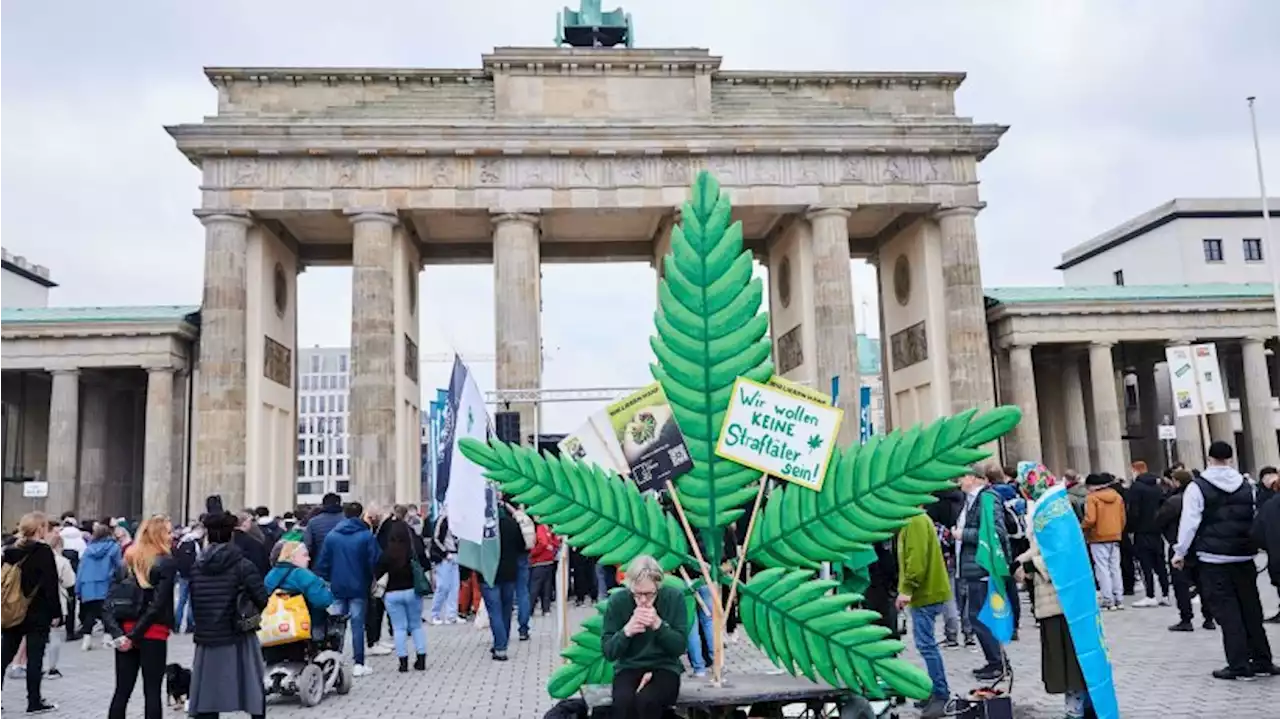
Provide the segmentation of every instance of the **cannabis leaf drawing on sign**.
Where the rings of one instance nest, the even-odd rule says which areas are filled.
[[[816,450],[822,446],[823,441],[821,435],[815,434],[808,439],[808,445],[811,452]]]
[[[747,543],[749,560],[767,568],[739,586],[741,622],[750,640],[786,672],[878,698],[890,691],[912,698],[928,698],[931,684],[925,671],[897,657],[905,645],[876,623],[878,613],[860,608],[861,595],[835,592],[837,583],[816,577],[821,562],[839,562],[893,533],[988,452],[979,449],[1011,430],[1021,418],[1017,407],[1001,407],[979,415],[973,410],[835,451],[820,492],[792,484],[771,491]],[[713,580],[728,585],[733,578],[720,569],[723,527],[740,517],[756,493],[761,473],[715,455],[714,450],[736,377],[765,382],[773,375],[767,313],[760,311],[764,286],[752,276],[752,255],[744,249],[741,223],[730,223],[731,205],[714,178],[704,171],[698,175],[672,236],[672,251],[665,259],[651,346],[658,361],[650,368],[664,389],[693,460],[693,470],[676,480],[675,491],[693,528],[702,535]],[[633,483],[599,467],[501,442],[463,439],[460,450],[536,518],[584,554],[609,565],[624,565],[637,555],[651,554],[668,570],[686,567],[696,576],[700,569],[680,524]],[[551,676],[547,689],[556,699],[571,696],[585,684],[608,684],[613,670],[601,653],[599,614],[587,620],[561,655],[568,661]],[[808,443],[815,450],[824,440],[816,435]],[[692,596],[684,582],[669,580]]]

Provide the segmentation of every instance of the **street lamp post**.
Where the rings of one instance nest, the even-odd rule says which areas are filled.
[[[1280,328],[1280,249],[1276,245],[1269,208],[1269,201],[1265,181],[1264,169],[1257,124],[1254,96],[1249,96],[1247,100],[1251,124],[1252,135],[1255,152],[1256,168],[1261,198],[1262,213],[1266,251],[1269,255],[1268,262],[1272,273],[1273,301],[1277,315],[1277,327]]]

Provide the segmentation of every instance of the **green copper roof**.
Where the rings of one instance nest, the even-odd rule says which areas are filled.
[[[115,307],[58,307],[6,308],[0,311],[0,323],[58,323],[117,322],[121,323],[140,322],[179,321],[199,312],[200,306],[119,306]]]
[[[1048,302],[1144,301],[1175,300],[1240,299],[1268,298],[1272,296],[1272,285],[1264,283],[1213,283],[1207,284],[1163,285],[1132,285],[1124,286],[1102,285],[1074,286],[1041,286],[988,288],[983,291],[989,304]]]
[[[859,367],[859,374],[863,376],[880,374],[881,368],[881,341],[877,338],[871,338],[864,334],[857,334],[856,338],[857,342],[857,355]]]

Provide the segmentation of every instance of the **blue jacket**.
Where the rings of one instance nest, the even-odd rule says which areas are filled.
[[[119,545],[112,536],[91,541],[82,554],[79,569],[76,575],[76,594],[83,601],[98,601],[106,599],[113,575],[122,564],[122,552]]]
[[[302,595],[312,613],[326,609],[332,604],[334,596],[322,579],[309,569],[296,567],[289,562],[279,562],[269,571],[264,580],[266,591],[270,594],[279,589],[291,594],[298,594]]]
[[[318,558],[327,535],[343,521],[344,518],[340,504],[330,506],[322,506],[317,514],[311,517],[305,528],[303,540],[312,558]]]
[[[373,580],[373,568],[380,556],[380,549],[372,532],[366,524],[358,518],[346,518],[333,529],[324,540],[316,567],[316,573],[329,581],[333,596],[341,600],[363,598],[367,596]]]

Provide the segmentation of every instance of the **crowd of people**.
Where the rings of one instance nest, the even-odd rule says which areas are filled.
[[[107,716],[123,717],[140,675],[147,719],[160,718],[170,635],[189,632],[195,644],[188,712],[198,718],[240,711],[256,717],[266,714],[265,665],[255,623],[274,591],[302,597],[321,635],[328,615],[341,615],[350,629],[354,677],[372,673],[367,656],[396,654],[399,672],[426,669],[426,625],[455,624],[484,617],[490,630],[492,660],[508,661],[512,633],[527,641],[535,608],[549,615],[555,591],[555,565],[562,551],[570,551],[569,597],[578,604],[602,600],[622,582],[628,587],[605,617],[602,649],[617,668],[613,702],[638,716],[656,716],[676,699],[682,673],[702,678],[713,660],[709,589],[701,586],[694,616],[687,616],[651,558],[639,558],[625,571],[582,556],[505,498],[498,505],[499,558],[492,583],[458,562],[459,545],[443,512],[430,526],[413,506],[395,506],[388,514],[329,494],[316,509],[274,515],[265,507],[231,514],[212,496],[198,521],[177,528],[161,515],[135,525],[113,518],[81,522],[69,513],[54,522],[39,512],[26,515],[6,542],[3,649],[6,677],[25,677],[29,714],[56,708],[42,694],[42,680],[59,678],[58,660],[63,643],[80,641],[85,652],[102,644],[114,650],[116,683]],[[1067,472],[1062,477],[1088,547],[1102,611],[1177,606],[1176,632],[1195,631],[1194,602],[1198,596],[1204,630],[1221,630],[1227,666],[1212,675],[1226,680],[1278,675],[1262,624],[1280,622],[1280,611],[1265,620],[1252,559],[1258,550],[1280,555],[1280,473],[1268,466],[1253,481],[1233,469],[1230,446],[1214,442],[1203,472],[1176,467],[1159,477],[1135,461],[1131,477]],[[984,530],[980,503],[989,495],[1000,509],[993,533],[1010,565],[1005,581],[1016,632],[1025,590],[1040,637],[1044,689],[1065,696],[1067,717],[1088,716],[1089,698],[1058,597],[1026,517],[1040,487],[1032,487],[1011,468],[977,467],[877,549],[858,591],[896,636],[898,611],[908,612],[910,633],[932,681],[932,697],[919,705],[925,718],[947,715],[951,693],[942,650],[967,647],[984,655],[975,680],[992,682],[1010,673],[1008,657],[992,630],[979,618],[992,572],[979,556]],[[736,556],[738,527],[728,527],[722,556]],[[1280,566],[1270,563],[1270,581],[1280,590]],[[943,641],[935,637],[937,617],[943,617]],[[433,594],[425,622],[422,599]]]

